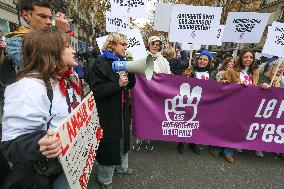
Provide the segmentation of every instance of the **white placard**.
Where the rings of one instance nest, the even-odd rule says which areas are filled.
[[[210,38],[207,39],[209,40],[202,44],[203,45],[213,45],[222,46],[222,37],[224,32],[225,26],[226,25],[219,25],[217,31],[214,32]]]
[[[222,10],[222,7],[211,7],[201,6],[179,5],[175,5],[172,10],[171,17],[170,29],[169,40],[171,42],[180,42],[189,41],[192,43],[200,44],[204,44],[211,38],[212,34],[217,32],[219,27]]]
[[[142,18],[146,17],[147,11],[148,0],[110,0],[111,4],[111,8],[112,12],[114,11],[119,12],[119,13],[124,15],[127,14],[131,17]]]
[[[182,49],[185,50],[197,50],[201,49],[201,44],[197,44],[187,43],[182,43]]]
[[[107,36],[103,36],[103,37],[96,38],[96,41],[98,46],[102,53],[102,49],[105,42],[106,42]]]
[[[65,174],[71,189],[86,189],[93,166],[95,159],[95,153],[98,148],[100,139],[102,135],[102,131],[99,125],[99,120],[93,93],[91,92],[71,113],[65,121],[61,125],[56,131],[57,132],[56,137],[60,138],[62,145],[62,152],[59,157]]]
[[[284,57],[284,23],[274,22],[273,22],[272,26],[268,28],[268,33],[266,41],[263,48],[262,53],[266,54],[280,57]]]
[[[146,58],[147,57],[147,53],[142,36],[139,29],[134,29],[124,32],[123,34],[127,36],[128,42],[127,51],[131,53],[133,57],[133,60],[137,60]],[[107,36],[105,36],[96,39],[98,46],[100,49],[101,50],[106,40]]]
[[[158,31],[169,32],[170,28],[171,13],[173,5],[169,3],[157,3],[155,12],[154,29],[154,30]]]
[[[121,33],[121,32],[129,30],[129,24],[130,18],[126,16],[122,16],[116,12],[106,12],[106,31],[109,32],[117,32]]]
[[[222,39],[223,42],[247,43],[259,43],[259,42],[264,31],[268,21],[271,14],[269,13],[246,12],[230,12],[228,15],[226,24],[224,32]]]

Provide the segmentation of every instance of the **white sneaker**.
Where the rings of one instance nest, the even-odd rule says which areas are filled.
[[[255,154],[259,157],[264,157],[264,154],[260,151],[255,151]]]
[[[243,151],[240,149],[234,149],[238,152],[241,153]]]

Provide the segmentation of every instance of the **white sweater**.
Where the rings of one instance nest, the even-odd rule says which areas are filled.
[[[155,54],[150,53],[152,52],[147,52],[152,55],[154,60],[154,72],[158,74],[160,73],[171,74],[171,72],[170,68],[169,63],[166,58],[163,57],[161,53],[162,52],[158,52]]]
[[[50,124],[50,130],[54,130],[55,128],[59,127],[68,115],[68,107],[65,96],[63,96],[59,88],[59,82],[53,87],[53,96],[51,116],[49,114],[50,102],[47,95],[47,91],[43,81],[38,79],[30,78],[24,78],[19,81],[7,87],[4,94],[5,98],[4,103],[4,111],[2,123],[2,141],[6,141],[14,139],[19,136],[28,133],[38,130],[47,130],[47,122],[55,115]],[[73,94],[72,89],[68,93]],[[76,99],[80,99],[77,95],[76,93]]]

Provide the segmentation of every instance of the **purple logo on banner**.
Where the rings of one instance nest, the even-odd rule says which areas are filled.
[[[264,151],[273,152],[284,152],[284,89],[274,88],[267,90],[263,90],[255,86],[244,87],[236,84],[223,85],[215,81],[207,81],[171,75],[159,74],[161,75],[155,75],[151,81],[147,81],[141,76],[136,76],[136,85],[132,92],[132,101],[133,133],[135,137],[144,139],[170,141],[188,142],[200,144]]]

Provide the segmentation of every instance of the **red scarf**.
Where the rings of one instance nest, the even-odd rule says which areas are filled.
[[[80,79],[78,79],[78,78],[71,75],[74,72],[70,69],[66,70],[59,82],[60,86],[60,90],[65,97],[67,93],[67,87],[66,82],[68,82],[75,91],[77,94],[77,95],[81,96],[82,95],[81,88],[82,85]],[[71,80],[74,80],[75,78],[75,82]]]

